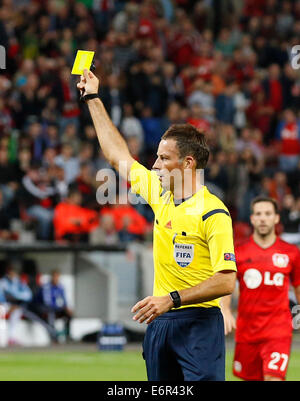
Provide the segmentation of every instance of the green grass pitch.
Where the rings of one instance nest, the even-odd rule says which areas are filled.
[[[124,352],[102,352],[95,350],[90,350],[86,351],[82,350],[60,350],[51,349],[49,350],[40,350],[28,351],[24,350],[16,351],[0,351],[0,381],[127,381],[146,381],[146,376],[145,366],[140,351],[125,350]],[[292,353],[289,365],[287,380],[300,380],[300,349],[295,349]],[[226,372],[226,378],[228,381],[237,380],[231,373],[232,356],[232,350],[227,351]]]

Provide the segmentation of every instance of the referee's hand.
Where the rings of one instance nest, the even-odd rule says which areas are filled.
[[[86,69],[83,71],[83,75],[80,77],[80,81],[77,85],[77,88],[80,90],[82,95],[85,95],[98,93],[99,87],[99,79],[91,72]]]
[[[133,318],[133,320],[137,321],[142,324],[145,320],[147,325],[152,322],[155,318],[164,313],[169,311],[173,306],[173,302],[168,294],[165,296],[159,296],[161,297],[153,296],[149,296],[138,302],[130,311],[137,314]]]
[[[230,310],[229,309],[221,308],[224,320],[224,325],[225,335],[227,335],[236,329],[236,320],[234,316]]]

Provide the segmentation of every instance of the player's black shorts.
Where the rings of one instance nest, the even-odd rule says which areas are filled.
[[[225,346],[223,317],[219,307],[212,307],[210,308],[187,308],[168,312],[158,317],[148,326],[144,340],[143,347],[143,355],[146,362],[148,380],[153,381],[225,381]]]

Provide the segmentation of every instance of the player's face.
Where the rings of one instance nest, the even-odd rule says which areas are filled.
[[[251,222],[253,226],[256,233],[261,236],[267,236],[275,231],[275,226],[279,221],[279,215],[275,211],[273,204],[270,202],[259,202],[253,205],[253,212],[251,216],[250,215]]]
[[[176,184],[178,182],[181,186],[183,174],[183,164],[182,159],[180,159],[178,148],[175,140],[170,138],[171,139],[161,140],[159,145],[157,153],[157,158],[152,168],[152,169],[156,170],[157,173],[161,182],[162,188],[173,191]]]

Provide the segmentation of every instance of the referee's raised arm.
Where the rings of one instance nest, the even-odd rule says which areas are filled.
[[[99,86],[99,80],[91,71],[85,70],[84,71],[79,83],[77,84],[77,88],[81,91],[83,98],[87,104],[90,112],[97,135],[101,148],[105,157],[112,166],[117,170],[123,178],[127,179],[132,165],[134,161],[133,157],[131,156],[125,141],[111,120],[98,94]],[[121,161],[122,163],[122,169],[119,168]]]

